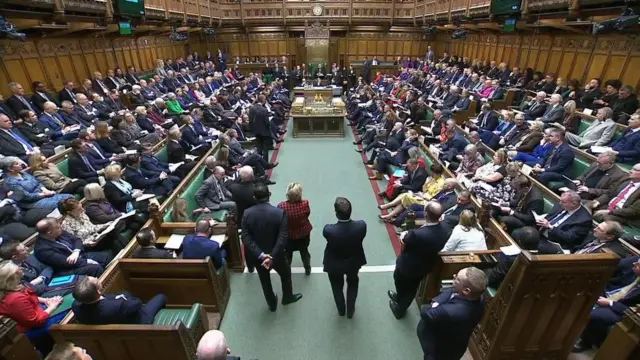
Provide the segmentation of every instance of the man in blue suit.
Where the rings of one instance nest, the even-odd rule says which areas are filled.
[[[156,315],[160,310],[166,306],[167,299],[165,295],[161,294],[155,295],[148,303],[143,305],[141,300],[134,297],[126,291],[116,295],[110,294],[104,294],[100,281],[94,277],[86,277],[79,280],[73,291],[73,296],[75,300],[72,305],[72,309],[76,318],[79,323],[89,325],[130,324],[153,324]]]
[[[552,147],[536,166],[531,170],[536,174],[535,177],[543,184],[548,187],[549,182],[554,181],[565,181],[563,176],[567,176],[575,157],[574,153],[570,146],[564,142],[565,132],[560,129],[552,129],[549,136],[549,142],[551,143]]]
[[[166,173],[168,178],[173,184],[178,184],[185,175],[179,171],[180,168],[176,169],[175,173],[172,173],[168,164],[163,162],[156,158],[152,152],[153,147],[147,144],[143,144],[140,159],[140,168],[144,176],[149,177],[159,176],[162,172]],[[194,164],[189,167],[193,168]]]
[[[353,317],[355,310],[355,302],[357,297],[359,280],[358,273],[361,266],[366,265],[366,259],[363,247],[363,242],[367,232],[367,224],[361,220],[351,221],[352,206],[347,198],[337,197],[334,203],[334,209],[338,222],[334,224],[326,224],[323,230],[323,235],[327,241],[323,260],[324,270],[328,275],[337,309],[340,316],[344,316],[346,309],[346,314],[349,319]],[[347,280],[346,303],[344,293],[344,283],[345,275]]]
[[[210,239],[211,233],[211,226],[209,220],[204,219],[197,221],[195,228],[195,233],[186,235],[183,240],[182,247],[183,251],[182,254],[184,259],[204,259],[210,256],[216,269],[219,269],[225,265],[226,252],[217,242]]]
[[[426,223],[424,227],[403,232],[400,236],[400,241],[402,245],[402,250],[396,261],[396,267],[393,275],[396,291],[389,290],[387,294],[390,299],[389,305],[394,316],[398,319],[402,318],[415,297],[418,287],[423,278],[431,271],[439,258],[438,254],[444,246],[450,234],[449,229],[439,221],[443,211],[441,204],[432,200],[425,205],[425,213]]]
[[[640,257],[636,256],[627,258],[621,260],[615,273],[605,288],[605,293],[597,299],[596,305],[590,313],[589,321],[578,341],[574,347],[573,352],[581,352],[590,349],[594,346],[600,346],[607,336],[611,327],[621,320],[625,311],[631,307],[640,304]]]
[[[488,103],[484,103],[481,108],[481,113],[476,117],[477,123],[469,123],[468,126],[471,130],[475,130],[481,133],[481,134],[485,132],[491,133],[497,128],[499,124],[499,120],[496,114],[492,110],[492,106]]]
[[[52,102],[48,101],[44,103],[44,111],[38,120],[45,125],[51,130],[46,133],[53,139],[71,140],[77,137],[77,132],[70,132],[63,118],[57,111],[57,106]]]
[[[621,137],[611,143],[610,146],[614,152],[615,151],[620,162],[628,164],[634,164],[640,161],[640,114],[633,114],[629,121],[629,125]]]
[[[480,270],[474,267],[469,267],[459,271],[454,278],[453,287],[444,291],[433,299],[431,303],[422,307],[420,311],[420,321],[417,328],[417,334],[424,353],[424,360],[457,360],[463,357],[472,333],[484,315],[485,305],[481,298],[486,289],[487,279],[485,274]]]
[[[241,239],[245,247],[245,256],[248,267],[256,267],[265,298],[271,312],[275,312],[277,308],[277,297],[273,290],[269,270],[273,269],[277,272],[281,279],[283,295],[282,304],[287,305],[302,299],[302,294],[294,294],[292,288],[291,269],[286,257],[285,250],[288,240],[288,220],[284,211],[269,204],[270,193],[266,185],[257,183],[254,188],[253,194],[257,204],[245,210],[242,221],[242,228]]]
[[[405,163],[408,158],[408,150],[413,147],[420,147],[417,141],[418,137],[418,133],[412,129],[408,131],[408,137],[403,142],[400,148],[393,152],[387,151],[383,151],[376,160],[376,165],[367,165],[370,167],[375,167],[376,171],[375,175],[369,178],[373,180],[378,180],[382,179],[382,174],[386,173],[389,164],[400,166]]]

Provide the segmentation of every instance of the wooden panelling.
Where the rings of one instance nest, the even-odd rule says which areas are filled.
[[[59,90],[62,86],[64,80],[69,79],[78,84],[84,79],[90,77],[92,72],[99,71],[105,74],[108,69],[113,69],[118,66],[124,68],[133,66],[139,71],[151,70],[155,65],[155,60],[158,56],[164,59],[184,55],[184,43],[170,43],[168,37],[161,37],[119,38],[111,39],[100,38],[68,39],[46,39],[30,41],[23,43],[8,41],[0,41],[0,92],[6,96],[9,92],[6,84],[13,81],[21,83],[27,92],[31,92],[31,84],[35,81],[43,81],[50,90]]]
[[[466,40],[452,40],[449,34],[437,34],[435,50],[439,56],[446,50],[454,55],[490,61],[506,62],[510,66],[530,67],[536,71],[551,73],[566,79],[576,79],[583,83],[594,77],[601,78],[604,82],[608,79],[619,79],[626,85],[630,85],[639,90],[640,73],[636,70],[640,64],[640,39],[625,35],[613,36],[588,36],[559,34],[523,35],[510,34],[500,35],[488,35],[471,33]]]

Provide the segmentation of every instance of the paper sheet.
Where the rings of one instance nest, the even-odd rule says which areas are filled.
[[[134,200],[138,202],[147,200],[153,198],[157,197],[156,196],[155,194],[144,194],[139,197],[135,199]]]
[[[547,214],[538,215],[540,214],[538,214],[534,211],[532,211],[533,214],[536,221],[537,221],[541,220],[546,219]]]
[[[593,110],[591,109],[586,108],[583,110],[583,114],[587,115],[591,115],[593,114]]]
[[[601,153],[612,150],[611,149],[611,147],[603,146],[591,146],[591,152],[598,154]]]
[[[532,170],[533,169],[529,166],[525,164],[523,164],[521,170],[522,173],[528,176],[531,174]]]
[[[176,234],[172,234],[165,245],[164,248],[170,250],[176,250],[180,249],[181,246],[184,239],[185,235]]]
[[[190,160],[193,161],[197,159],[197,156],[188,154],[184,156],[186,157],[185,158]]]
[[[500,251],[504,254],[508,256],[512,256],[517,255],[521,253],[521,249],[516,245],[512,245],[508,246],[500,247]]]
[[[185,163],[184,162],[181,162],[177,163],[170,163],[169,165],[169,169],[171,173],[175,172],[177,168],[178,168]]]
[[[558,189],[561,193],[562,192],[570,191],[570,189],[566,187],[562,187]]]
[[[218,235],[212,235],[210,238],[210,240],[217,242],[219,246],[222,246],[226,240],[227,239],[225,234],[222,234]]]

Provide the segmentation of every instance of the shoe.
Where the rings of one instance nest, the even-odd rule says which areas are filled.
[[[387,293],[388,296],[392,301],[397,302],[397,293],[395,291],[389,290]]]
[[[371,169],[375,169],[375,165],[374,167],[373,163],[369,164],[366,166],[369,167]]]
[[[275,299],[274,303],[269,305],[269,309],[271,312],[275,312],[277,310],[278,298],[276,293],[275,295]]]
[[[255,269],[255,267],[248,267],[248,272],[250,273],[254,273]]]
[[[381,193],[380,191],[377,195],[377,196],[382,198],[386,197],[386,194],[383,190]]]
[[[294,294],[290,297],[285,299],[286,298],[283,298],[282,303],[282,305],[286,305],[297,302],[299,300],[304,296],[300,293],[296,293],[298,294]]]
[[[305,275],[309,276],[311,273],[311,267],[309,266],[307,267],[305,267]]]
[[[276,144],[279,144],[283,142],[285,140],[280,139],[276,139],[278,140],[275,140]]]
[[[363,153],[363,150],[361,149],[354,149],[355,151],[359,153]]]
[[[400,319],[404,317],[405,313],[402,313],[398,308],[398,304],[392,300],[389,301],[389,306],[393,314],[396,319]]]
[[[580,339],[578,339],[573,348],[571,351],[573,353],[581,353],[585,351],[590,350],[592,347],[586,344]]]
[[[276,163],[269,163],[267,167],[267,169],[272,169],[278,166],[279,164],[279,162],[274,162]]]
[[[353,145],[359,145],[362,143],[360,142],[355,141],[354,140]]]
[[[276,183],[276,182],[268,180],[265,180],[264,183],[266,185],[275,185]]]
[[[338,310],[339,317],[340,316],[345,316],[345,311],[343,308],[342,310]]]
[[[355,311],[355,308],[349,311],[348,310],[346,315],[348,319],[352,319]]]

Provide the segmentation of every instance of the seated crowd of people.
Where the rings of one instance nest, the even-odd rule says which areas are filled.
[[[378,196],[389,201],[377,207],[382,211],[380,219],[399,228],[411,226],[409,219],[425,219],[431,240],[440,226],[446,229],[445,240],[429,248],[416,249],[414,240],[421,230],[398,231],[403,248],[394,275],[397,292],[389,291],[391,309],[396,317],[402,317],[414,296],[419,282],[431,269],[433,261],[417,267],[410,273],[400,265],[404,253],[423,252],[423,258],[432,258],[439,252],[487,250],[485,230],[477,223],[475,202],[490,203],[490,213],[522,249],[543,254],[588,254],[607,250],[623,257],[618,272],[592,312],[590,322],[573,350],[580,351],[602,344],[609,328],[621,319],[625,309],[640,302],[640,260],[621,245],[621,238],[634,245],[640,244],[625,228],[640,228],[640,166],[640,111],[632,86],[623,86],[619,80],[607,80],[602,91],[600,79],[593,79],[583,88],[574,79],[568,82],[551,74],[544,76],[529,69],[523,72],[517,67],[510,69],[505,65],[446,55],[436,62],[408,61],[397,75],[378,74],[370,83],[361,78],[347,96],[348,119],[359,135],[354,143],[372,173],[371,180],[389,180]],[[488,272],[489,286],[498,288],[516,257],[503,255],[494,269]],[[571,178],[571,167],[579,148],[595,155],[595,159],[588,169],[577,178]],[[582,115],[577,108],[595,110],[592,123],[584,130],[577,132]],[[550,210],[545,210],[543,185],[560,197]],[[499,113],[492,108],[505,99],[508,91],[515,92],[514,104],[501,104],[504,109]],[[456,115],[468,110],[472,103],[477,104],[477,113],[471,120]],[[423,145],[434,158],[428,167],[421,153]],[[629,172],[622,170],[616,163],[632,165]],[[615,134],[621,124],[627,125],[617,139]]]
[[[86,324],[151,324],[156,313],[166,305],[166,297],[160,294],[145,304],[130,294],[103,294],[98,278],[134,235],[140,246],[133,255],[142,258],[167,258],[204,259],[210,256],[217,269],[225,264],[225,252],[211,241],[212,223],[208,220],[199,220],[196,215],[224,209],[242,218],[242,212],[254,202],[252,191],[255,182],[271,185],[267,172],[278,164],[269,162],[269,151],[282,141],[290,104],[288,92],[279,79],[265,85],[257,75],[233,74],[209,60],[199,67],[190,54],[185,61],[180,57],[161,75],[158,70],[148,82],[138,77],[132,67],[124,74],[121,69],[109,70],[106,79],[97,71],[78,88],[69,80],[56,96],[49,94],[41,82],[33,83],[33,96],[27,97],[21,83],[8,84],[13,94],[0,103],[0,167],[2,174],[0,189],[0,260],[0,315],[9,317],[44,356],[52,350],[53,340],[46,330],[50,325],[60,322],[69,311],[73,311],[78,322]],[[194,198],[201,208],[187,215],[185,200],[179,198],[170,215],[174,221],[196,221],[195,232],[187,237],[179,253],[155,249],[155,233],[142,225],[149,219],[149,204],[167,198],[186,177],[193,172],[199,159],[203,160],[205,180]],[[72,293],[74,304],[63,304],[62,297]],[[219,151],[202,159],[216,145]],[[56,161],[65,157],[66,165],[61,168]],[[158,156],[162,148],[166,155]]]

